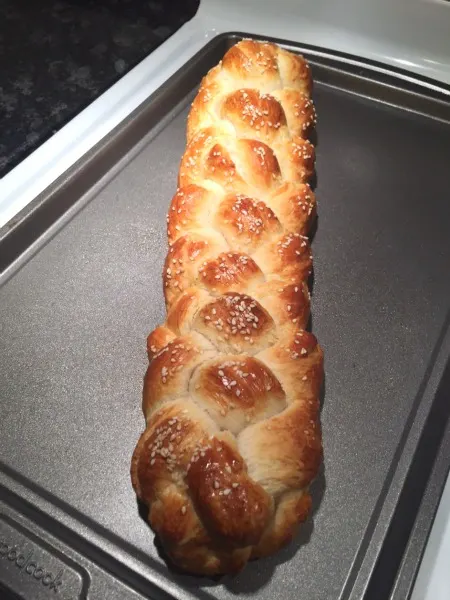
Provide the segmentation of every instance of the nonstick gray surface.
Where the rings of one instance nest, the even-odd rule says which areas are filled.
[[[145,336],[165,318],[161,273],[166,252],[165,217],[176,184],[178,164],[184,148],[188,97],[163,130],[52,239],[0,289],[1,415],[1,459],[4,464],[75,511],[94,532],[108,533],[109,542],[97,542],[108,552],[121,547],[123,555],[141,560],[140,575],[169,588],[175,597],[231,599],[238,595],[261,600],[329,600],[341,597],[346,581],[364,549],[393,478],[406,435],[420,403],[443,332],[450,299],[449,171],[450,125],[319,83],[314,93],[318,116],[317,174],[318,224],[313,242],[314,274],[312,329],[325,351],[326,380],[322,416],[325,465],[313,487],[314,511],[295,542],[275,556],[250,564],[240,576],[215,581],[190,578],[168,570],[156,549],[151,532],[139,511],[129,477],[130,456],[144,424],[140,403],[146,362]]]

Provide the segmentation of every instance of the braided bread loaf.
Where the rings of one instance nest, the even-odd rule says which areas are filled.
[[[147,426],[135,449],[131,465],[132,482],[139,499],[149,506],[149,521],[172,561],[183,569],[194,573],[213,574],[239,571],[251,558],[272,554],[289,541],[310,510],[308,487],[318,470],[323,455],[319,422],[319,392],[323,377],[323,355],[314,336],[304,329],[309,318],[309,294],[307,282],[313,264],[307,234],[315,215],[315,197],[307,183],[314,170],[314,148],[306,138],[315,123],[309,66],[304,59],[271,44],[245,40],[232,47],[219,64],[206,75],[188,117],[187,147],[180,166],[178,186],[168,214],[169,251],[164,268],[164,290],[168,314],[166,323],[150,333],[148,340],[149,365],[145,379],[143,405]]]

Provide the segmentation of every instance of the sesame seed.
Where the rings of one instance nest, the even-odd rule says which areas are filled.
[[[186,514],[187,510],[186,506],[184,506],[186,505],[182,506],[181,510],[181,514],[184,515]]]

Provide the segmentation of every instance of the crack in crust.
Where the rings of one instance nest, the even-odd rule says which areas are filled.
[[[307,282],[312,270],[311,248],[307,236],[316,214],[316,199],[308,184],[314,170],[315,152],[308,136],[317,121],[311,97],[312,79],[307,61],[272,44],[245,40],[228,50],[222,61],[207,74],[192,105],[187,124],[187,147],[180,164],[178,187],[167,214],[169,249],[162,278],[168,315],[165,323],[148,335],[147,346],[150,363],[145,378],[143,404],[147,425],[134,451],[131,468],[132,483],[139,498],[149,506],[149,521],[172,561],[186,571],[209,575],[240,571],[250,559],[271,554],[290,541],[310,510],[311,501],[308,489],[323,459],[319,418],[319,393],[323,378],[323,354],[314,335],[304,330],[309,319],[310,297]]]

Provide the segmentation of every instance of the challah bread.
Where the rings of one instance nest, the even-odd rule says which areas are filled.
[[[145,378],[143,405],[147,426],[134,451],[131,468],[132,482],[139,499],[149,506],[149,522],[171,560],[183,570],[208,575],[240,571],[250,559],[272,554],[293,538],[299,524],[307,517],[311,503],[308,487],[323,460],[319,419],[319,393],[323,377],[323,354],[314,336],[306,330],[310,300],[307,282],[313,264],[307,235],[315,215],[315,197],[307,182],[314,170],[314,148],[306,138],[315,123],[309,66],[304,59],[271,44],[245,40],[230,48],[221,62],[205,76],[188,117],[187,147],[180,165],[178,187],[168,214],[169,249],[163,275],[168,320],[148,336],[149,365]]]

